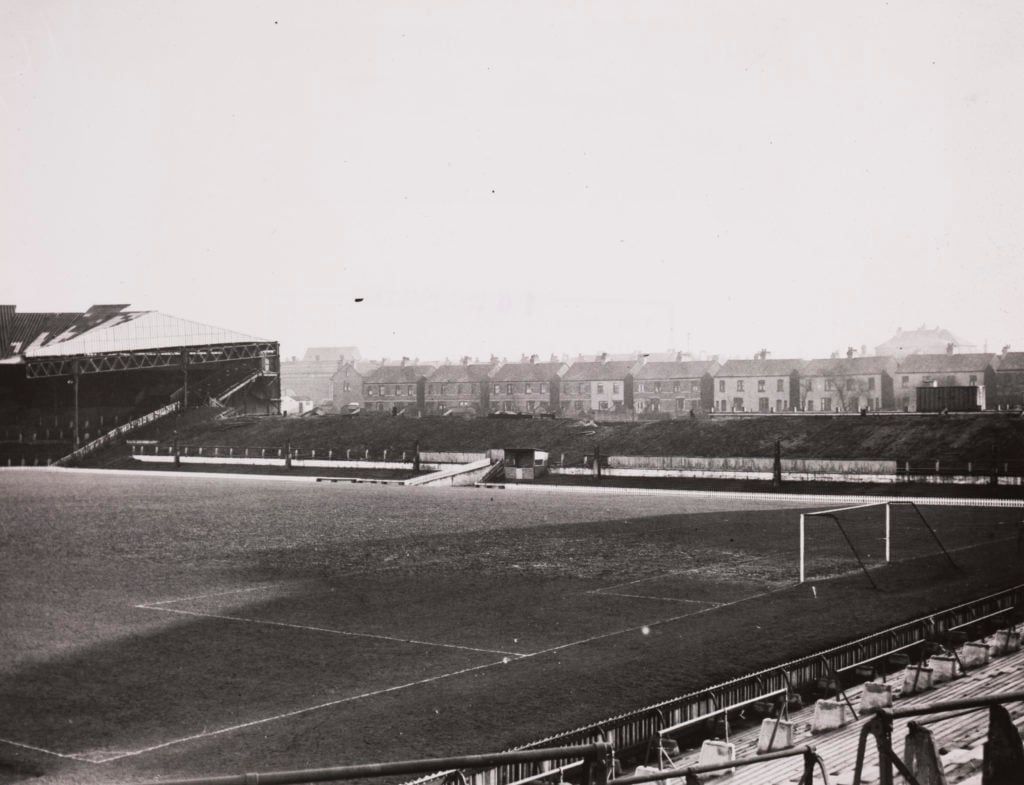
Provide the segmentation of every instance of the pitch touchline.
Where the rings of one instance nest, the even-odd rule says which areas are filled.
[[[252,624],[272,626],[326,633],[344,636],[368,638],[419,645],[512,656],[519,658],[525,656],[523,653],[472,647],[461,645],[431,642],[381,635],[355,632],[245,617],[199,612],[173,608],[157,607],[145,604],[133,606],[140,609],[204,618],[227,620]]]
[[[40,747],[14,741],[8,739],[0,738],[0,743],[34,751],[57,757],[84,762],[97,762],[78,754],[70,754],[62,753]]]

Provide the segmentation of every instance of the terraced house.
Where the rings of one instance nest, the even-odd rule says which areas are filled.
[[[896,372],[895,391],[897,407],[906,411],[916,411],[916,388],[922,386],[963,386],[982,387],[978,400],[982,408],[995,408],[996,390],[996,370],[997,355],[988,353],[977,353],[959,354],[947,353],[943,354],[918,354],[908,355],[899,362]],[[992,399],[987,398],[990,390],[992,394]]]
[[[574,361],[562,378],[560,408],[562,413],[570,416],[591,413],[632,412],[634,406],[633,373],[641,364],[642,360],[610,360],[606,355],[595,361]]]
[[[691,412],[710,411],[714,404],[714,382],[712,375],[720,366],[716,361],[686,361],[680,356],[671,361],[644,361],[634,372],[634,404],[636,412],[640,415],[671,417],[687,416]]]
[[[729,360],[714,373],[715,412],[782,412],[796,410],[800,404],[800,370],[806,361],[795,359],[776,359],[759,358],[751,360]]]
[[[998,359],[998,364],[995,369],[996,387],[996,393],[994,400],[997,407],[1008,409],[1019,409],[1024,408],[1024,352],[1013,352],[1005,351]]]
[[[427,378],[435,371],[435,366],[422,364],[410,364],[404,359],[396,364],[384,364],[369,372],[363,382],[363,404],[367,411],[394,414],[412,414],[424,411],[426,403],[425,387]]]
[[[801,371],[800,408],[807,412],[855,412],[863,410],[876,411],[894,410],[895,406],[894,385],[893,375],[897,365],[895,358],[886,356],[858,357],[849,356],[844,358],[816,359],[807,363]]]
[[[446,414],[451,413],[484,414],[490,410],[490,397],[493,376],[500,367],[500,362],[471,363],[468,358],[463,358],[462,363],[441,365],[427,378],[424,413],[429,414]]]
[[[569,367],[567,363],[558,361],[538,362],[536,354],[527,360],[503,364],[493,376],[490,400],[490,410],[494,412],[525,413],[557,413],[559,409],[561,381]]]

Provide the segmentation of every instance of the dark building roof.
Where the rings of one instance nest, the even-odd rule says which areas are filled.
[[[880,374],[894,369],[894,361],[892,357],[879,356],[865,357],[817,359],[809,361],[800,371],[804,377],[869,375]]]
[[[364,381],[371,384],[395,384],[414,383],[423,378],[429,377],[434,370],[433,366],[425,365],[385,365],[377,368],[366,375]]]
[[[714,375],[718,377],[748,377],[771,376],[787,376],[795,370],[800,371],[806,362],[799,359],[760,359],[742,360],[738,359],[726,361]]]
[[[996,355],[987,353],[972,353],[970,354],[919,354],[909,355],[899,362],[898,371],[902,373],[950,373],[980,371],[993,364]]]
[[[1024,352],[1006,352],[999,360],[997,371],[1006,372],[1020,372],[1024,371]]]
[[[598,361],[592,362],[574,362],[562,378],[567,381],[590,381],[619,380],[624,379],[638,364],[638,360],[621,361],[610,360],[603,362]]]
[[[503,364],[493,377],[493,381],[500,382],[535,381],[539,382],[548,381],[558,375],[560,371],[566,367],[566,363],[558,362],[518,362]]]
[[[469,382],[486,382],[490,380],[490,374],[498,365],[487,363],[479,364],[452,364],[439,366],[428,378],[430,382],[450,383]]]
[[[634,373],[636,380],[685,379],[694,379],[702,377],[706,373],[713,372],[716,366],[715,361],[648,361]]]

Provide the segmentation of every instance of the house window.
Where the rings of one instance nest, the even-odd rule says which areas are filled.
[[[780,412],[784,411],[784,403],[781,399],[777,399],[775,409],[776,412]]]
[[[776,392],[785,392],[785,379],[777,379]]]
[[[766,388],[766,380],[760,379],[757,384],[757,391],[760,393],[765,392]]]
[[[617,382],[613,382],[612,385],[612,393],[617,395],[620,391],[620,384]]]
[[[543,382],[539,384],[539,393],[544,395],[547,391],[547,384]]]
[[[503,402],[503,407],[504,411],[512,411],[513,409],[513,402],[511,401],[507,401],[507,400]]]
[[[366,390],[367,397],[368,396],[373,396],[375,393],[375,386],[373,385],[367,385]]]
[[[872,376],[868,378],[868,390],[871,391],[875,390],[876,378]]]
[[[346,392],[350,392],[350,383],[346,380],[343,384],[343,391]]]
[[[599,395],[604,393],[604,384],[600,382],[598,382],[596,386],[596,391]]]
[[[676,398],[676,411],[685,411],[686,398]]]
[[[640,392],[646,392],[645,382],[639,382],[637,386],[637,391]]]
[[[824,390],[829,391],[834,390],[834,385],[832,380],[826,379],[824,382]]]
[[[806,411],[811,412],[815,410],[814,402],[813,399],[808,399],[806,402]]]
[[[769,398],[765,397],[760,397],[758,404],[760,412],[768,412],[770,408]]]
[[[690,382],[690,389],[691,393],[698,393],[700,385],[698,381],[694,380]]]
[[[681,391],[681,383],[677,381],[673,383],[673,393],[677,393]]]
[[[737,380],[736,385],[736,391],[739,392],[743,392],[744,390],[744,380]]]
[[[719,380],[719,392],[725,392],[726,390],[726,382],[723,380]]]
[[[661,383],[659,382],[654,382],[654,392],[656,393],[660,393],[661,391]],[[615,389],[615,392],[618,392],[618,390],[619,389]],[[616,383],[616,388],[617,388],[617,384]]]
[[[909,376],[903,376],[902,379],[901,386],[906,389],[909,385]]]
[[[821,400],[821,411],[831,411],[832,405],[832,401],[831,397],[823,397]]]
[[[859,396],[850,396],[848,402],[848,411],[858,411],[860,407],[859,406]]]
[[[527,407],[528,411],[532,412],[536,410],[536,403],[538,403],[534,400],[529,400],[527,403]]]
[[[977,386],[977,376],[975,375],[970,375],[969,378],[969,386]]]
[[[526,383],[525,386],[525,393],[528,394],[532,394],[532,384],[530,383]]]
[[[574,409],[577,410],[582,410],[583,408],[583,401],[578,399],[573,402]]]
[[[744,403],[743,398],[739,397],[734,397],[733,402],[733,410],[737,412],[744,412]]]
[[[514,393],[514,386],[511,382],[506,385],[506,394],[511,395]]]
[[[607,410],[609,407],[609,402],[606,400],[601,400],[599,403],[599,408],[602,410]]]

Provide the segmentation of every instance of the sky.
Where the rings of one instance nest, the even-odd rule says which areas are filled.
[[[815,357],[881,343],[899,329],[942,326],[978,348],[1024,350],[1024,5],[1017,0],[824,3],[812,1],[367,0],[261,2],[257,0],[0,0],[0,253],[4,301],[23,311],[81,311],[96,303],[125,303],[278,341],[286,357],[312,346],[357,345],[365,357],[438,357],[680,350],[723,356]]]

